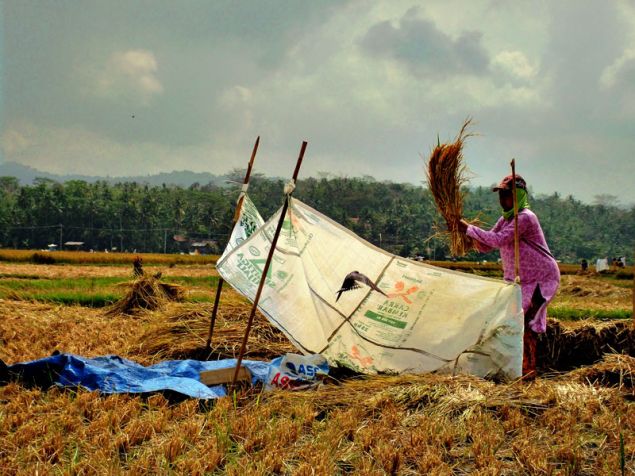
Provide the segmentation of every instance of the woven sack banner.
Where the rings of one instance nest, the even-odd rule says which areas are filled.
[[[298,200],[290,197],[290,202],[259,304],[259,310],[305,354],[321,353],[331,365],[341,365],[366,373],[389,372],[451,372],[512,379],[521,376],[523,321],[520,286],[502,281],[444,269],[392,255],[372,245],[345,228]],[[281,211],[277,211],[269,220],[230,244],[216,266],[221,276],[239,292],[253,302]],[[384,293],[373,291],[366,284],[337,296],[345,277],[354,270],[370,278]],[[252,216],[260,217],[249,200]]]

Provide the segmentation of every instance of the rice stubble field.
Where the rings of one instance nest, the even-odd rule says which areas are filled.
[[[16,382],[0,387],[0,466],[3,474],[462,474],[569,474],[592,475],[632,474],[635,469],[635,358],[625,354],[611,354],[593,365],[565,370],[551,368],[543,356],[542,372],[537,381],[497,383],[469,376],[413,375],[363,377],[340,371],[315,391],[263,393],[260,388],[244,388],[229,397],[210,402],[159,395],[103,395],[81,389],[29,388]],[[158,264],[145,266],[145,272],[182,289],[181,301],[164,301],[155,309],[113,314],[113,304],[123,299],[133,280],[130,265],[37,264],[0,262],[0,358],[9,364],[44,357],[57,350],[89,357],[113,353],[146,365],[169,359],[234,357],[238,351],[251,305],[228,286],[224,289],[211,355],[203,355],[217,276],[211,264]],[[632,344],[631,317],[632,281],[606,276],[565,274],[559,294],[550,308],[550,328],[565,334],[582,330],[596,336],[602,333],[585,329],[618,328],[625,348]],[[284,335],[258,314],[246,358],[268,360],[294,349]],[[73,292],[84,298],[69,299]]]

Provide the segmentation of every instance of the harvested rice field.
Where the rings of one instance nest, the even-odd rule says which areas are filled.
[[[25,263],[9,263],[0,261],[0,280],[9,277],[18,277],[24,279],[68,278],[115,277],[129,278],[131,274],[131,264],[121,265],[52,265]],[[145,268],[151,273],[160,271],[165,276],[177,276],[200,277],[218,276],[213,264],[183,265],[161,266],[163,265],[145,264]]]
[[[210,403],[161,395],[104,395],[86,390],[30,387],[13,381],[0,387],[0,466],[2,474],[194,474],[287,474],[576,475],[608,475],[635,474],[635,337],[632,325],[632,281],[597,275],[564,275],[560,292],[552,304],[548,332],[539,343],[541,373],[534,382],[497,383],[467,376],[415,375],[365,377],[339,372],[317,390],[264,393],[258,388],[240,389],[236,394]],[[89,357],[114,354],[148,365],[170,359],[213,359],[237,356],[251,305],[226,285],[210,352],[204,351],[217,276],[210,264],[145,266],[145,278],[133,278],[131,266],[0,264],[0,358],[8,364],[45,357],[57,350]],[[257,314],[245,358],[267,361],[294,349],[282,333]],[[57,302],[50,298],[51,292],[60,294],[71,288],[79,294],[112,294],[114,300],[97,305]],[[144,286],[146,308],[129,298],[135,284]],[[179,288],[177,297],[157,291],[163,282]],[[37,282],[54,282],[48,288]]]

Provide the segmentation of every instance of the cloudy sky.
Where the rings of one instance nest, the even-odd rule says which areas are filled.
[[[474,174],[471,185],[489,185],[508,173],[511,157],[536,193],[561,192],[592,203],[597,194],[615,194],[623,204],[635,202],[635,1],[575,0],[550,1],[454,0],[319,1],[151,0],[3,0],[0,4],[2,19],[1,108],[2,112],[1,161],[14,161],[49,172],[120,176],[186,169],[220,174],[246,165],[256,135],[262,138],[255,169],[268,175],[291,175],[302,139],[309,142],[301,177],[325,172],[346,176],[371,175],[378,179],[423,184],[425,160],[439,135],[442,141],[454,138],[466,116],[474,118],[476,136],[469,139],[465,151],[466,163]]]

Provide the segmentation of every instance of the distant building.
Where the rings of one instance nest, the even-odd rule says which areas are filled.
[[[84,244],[84,242],[74,241],[68,241],[64,243],[64,247],[67,249],[74,251],[80,250]]]
[[[204,255],[213,254],[218,254],[219,248],[217,242],[213,240],[201,240],[195,241],[189,243],[190,249],[190,254],[200,254]]]
[[[220,250],[218,244],[215,240],[198,238],[191,238],[184,235],[174,235],[172,239],[176,242],[179,252],[184,253],[186,252],[190,254],[201,254],[205,255],[210,254],[218,254]]]

